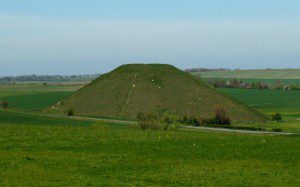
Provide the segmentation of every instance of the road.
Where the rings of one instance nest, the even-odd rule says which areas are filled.
[[[226,132],[236,133],[247,134],[262,134],[279,135],[293,135],[297,133],[280,132],[261,131],[245,130],[232,129],[218,128],[206,127],[202,127],[184,126],[179,127],[182,129],[194,130],[209,131]]]
[[[222,132],[234,133],[247,134],[253,134],[278,135],[294,135],[298,133],[280,132],[262,131],[245,130],[231,129],[221,128],[203,127],[185,126],[181,126],[179,127],[180,129],[193,130],[209,131]],[[72,119],[87,120],[97,121],[108,122],[118,123],[131,124],[137,124],[137,122],[131,121],[122,120],[104,119],[95,118],[83,117],[76,117],[74,116],[70,118],[74,118]]]

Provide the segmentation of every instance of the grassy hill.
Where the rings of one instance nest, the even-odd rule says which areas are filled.
[[[200,74],[202,78],[234,78],[253,79],[300,79],[300,69],[257,69],[255,70],[244,70],[224,71],[219,71],[205,72],[193,73],[196,74]]]
[[[138,112],[150,112],[167,109],[179,115],[210,117],[213,115],[216,106],[221,106],[225,108],[233,121],[259,122],[263,117],[262,115],[242,104],[220,93],[215,89],[210,87],[190,74],[183,72],[172,66],[168,65],[153,64],[149,65],[135,64],[137,65],[124,65],[107,74],[103,75],[75,93],[67,99],[53,106],[49,109],[51,113],[63,113],[72,108],[77,116],[104,117],[130,119],[135,119]]]

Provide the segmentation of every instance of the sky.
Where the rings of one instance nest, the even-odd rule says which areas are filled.
[[[180,0],[58,0],[0,0],[0,76],[38,74],[60,75],[106,73],[123,64],[134,63],[156,63],[171,64],[181,69],[198,67],[213,68],[233,68],[247,69],[270,68],[300,68],[300,0]]]

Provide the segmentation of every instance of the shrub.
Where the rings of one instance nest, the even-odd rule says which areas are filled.
[[[1,102],[1,106],[3,109],[7,109],[8,107],[8,102],[7,101],[3,101]]]
[[[212,122],[215,124],[222,125],[230,125],[231,123],[231,122],[228,116],[227,115],[226,111],[225,109],[221,107],[217,107],[215,110],[215,117],[214,117]]]
[[[276,132],[283,132],[283,130],[279,128],[272,128],[271,131]]]
[[[198,118],[197,118],[193,116],[191,117],[184,116],[179,120],[178,121],[178,122],[183,124],[196,126],[200,126],[200,122],[199,122]]]
[[[153,113],[145,113],[147,114],[142,113],[138,113],[137,116],[137,120],[139,125],[141,129],[146,130],[169,130],[173,125],[173,123],[177,120],[171,119],[173,118],[166,114],[157,113],[159,114]]]
[[[67,115],[70,116],[74,116],[74,111],[75,110],[71,109],[67,111]]]
[[[138,113],[137,117],[138,123],[141,129],[145,130],[149,129],[150,130],[158,130],[162,127],[161,126],[158,120],[156,115],[154,114],[148,113],[150,114]]]
[[[277,121],[277,122],[282,120],[282,118],[281,114],[277,112],[278,113],[276,113],[271,116],[272,120],[273,121]]]
[[[214,120],[215,122],[214,118],[199,118],[198,121],[200,125],[204,125],[205,127],[205,125],[214,124]]]

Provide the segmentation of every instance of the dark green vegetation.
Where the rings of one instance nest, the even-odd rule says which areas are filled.
[[[48,112],[63,114],[72,109],[74,110],[74,115],[79,116],[106,117],[114,117],[128,119],[136,119],[136,115],[140,112],[151,112],[166,109],[172,111],[174,114],[181,115],[205,117],[212,117],[214,114],[214,108],[220,106],[226,109],[229,117],[235,122],[259,122],[263,120],[264,116],[244,105],[235,101],[230,98],[223,95],[188,73],[183,72],[172,66],[156,64],[146,65],[138,64],[140,65],[124,65],[109,73],[102,76],[77,92],[67,99],[50,108]]]
[[[91,185],[95,186],[104,185],[152,185],[167,186],[171,185],[188,186],[227,186],[297,186],[299,177],[298,163],[299,147],[299,137],[246,135],[215,133],[210,133],[178,130],[172,131],[143,131],[131,126],[121,126],[117,127],[104,125],[94,125],[86,127],[68,126],[44,126],[0,125],[0,186],[60,186],[64,185],[79,186]]]
[[[49,106],[70,95],[75,91],[82,87],[82,85],[63,85],[65,84],[57,85],[48,85],[44,86],[36,83],[37,84],[30,84],[4,85],[0,85],[0,101],[6,101],[11,109],[23,110],[28,111],[38,111],[44,109]]]
[[[8,102],[9,103],[9,107],[13,109],[17,109],[31,111],[38,111],[44,109],[50,105],[54,103],[56,103],[62,99],[67,97],[73,93],[74,92],[70,92],[66,91],[68,92],[47,92],[33,93],[21,95],[16,95],[10,96],[0,97],[0,100],[3,100]]]
[[[272,90],[258,90],[236,89],[218,89],[222,92],[225,93],[242,102],[246,104],[259,110],[268,115],[278,112],[282,114],[284,118],[300,118],[300,91],[294,91]]]
[[[266,115],[270,117],[276,113],[282,114],[282,119],[279,123],[277,122],[269,122],[255,127],[262,127],[268,129],[281,129],[287,132],[295,132],[300,133],[300,91],[294,91],[272,90],[259,90],[237,89],[220,89],[220,91],[231,96],[232,97],[260,111]]]

